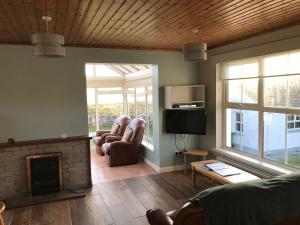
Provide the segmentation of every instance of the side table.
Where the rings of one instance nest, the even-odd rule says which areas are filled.
[[[184,157],[185,171],[185,175],[187,172],[187,168],[189,164],[188,161],[188,157],[191,156],[197,156],[202,157],[202,160],[206,160],[207,154],[208,156],[208,151],[206,150],[189,149],[188,149],[183,152]]]

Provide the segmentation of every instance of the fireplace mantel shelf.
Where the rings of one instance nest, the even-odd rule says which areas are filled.
[[[13,143],[0,143],[0,148],[11,148],[23,146],[37,145],[42,144],[62,143],[66,142],[83,141],[89,140],[92,138],[88,136],[71,136],[73,137],[61,138],[57,138],[41,139],[24,141],[20,141]]]

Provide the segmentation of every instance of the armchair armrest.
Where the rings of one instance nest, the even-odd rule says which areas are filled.
[[[174,219],[174,225],[205,225],[204,218],[204,210],[198,203],[194,203],[188,202],[182,206],[177,212]]]
[[[166,213],[159,209],[151,209],[147,211],[146,216],[150,225],[205,225],[205,223],[203,217],[203,213],[204,211],[199,204],[195,203],[187,202],[189,203],[184,204],[180,209]]]
[[[158,209],[151,209],[147,211],[146,214],[147,219],[150,225],[172,225],[173,223],[172,219],[165,213],[162,210]]]
[[[100,136],[105,133],[110,133],[110,131],[97,131],[96,134],[96,136]]]
[[[109,143],[117,141],[119,141],[123,138],[121,136],[115,135],[109,135],[105,137],[105,143]]]

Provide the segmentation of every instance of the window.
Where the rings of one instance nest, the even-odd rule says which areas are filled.
[[[152,87],[147,86],[149,87],[145,87],[129,88],[127,90],[127,106],[128,114],[133,118],[141,118],[145,120],[147,124],[146,129],[144,133],[144,140],[150,143],[154,142],[153,141],[153,120],[152,99]]]
[[[124,114],[123,103],[123,93],[119,93],[103,94],[101,92],[97,92],[99,93],[98,98],[98,109],[99,127],[103,130],[111,130],[112,125],[115,119],[121,115]]]
[[[236,131],[239,132],[243,132],[243,126],[241,118],[241,112],[236,112],[236,116],[235,120],[236,126]]]
[[[291,114],[287,115],[287,128],[290,130],[295,129],[299,129],[300,127],[300,116],[298,115],[294,115]]]
[[[270,160],[279,163],[300,168],[300,81],[300,51],[292,52],[226,63],[222,63],[222,77],[225,89],[223,105],[225,125],[224,134],[224,146],[233,150],[244,152],[255,158]]]

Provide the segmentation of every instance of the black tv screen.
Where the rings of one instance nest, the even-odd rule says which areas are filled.
[[[204,109],[167,109],[166,112],[165,116],[166,120],[166,133],[183,134],[194,134],[205,135],[206,133],[206,113]]]

